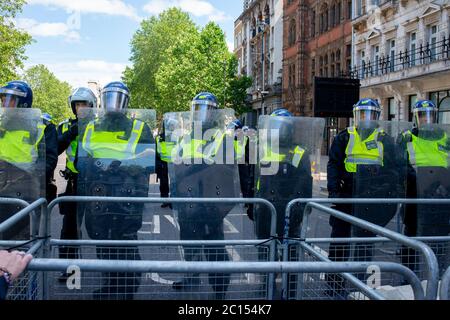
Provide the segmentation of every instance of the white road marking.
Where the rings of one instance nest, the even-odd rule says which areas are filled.
[[[225,228],[224,233],[231,234],[239,234],[239,230],[235,228],[233,224],[227,219],[225,217],[224,222],[224,226]],[[228,230],[226,229],[227,227],[228,229]]]
[[[150,230],[152,231],[141,231],[143,230],[138,231],[138,233],[143,234],[148,234],[146,235],[153,234],[158,234],[162,233],[159,231],[161,230],[160,225],[160,216],[158,215],[153,215],[153,221],[151,222],[144,222],[141,224],[148,226],[146,225],[150,226]]]

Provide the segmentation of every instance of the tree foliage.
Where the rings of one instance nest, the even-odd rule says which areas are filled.
[[[26,1],[22,0],[0,0],[0,81],[0,85],[17,78],[17,68],[23,68],[23,62],[26,58],[25,53],[25,47],[32,42],[31,36],[27,33],[16,28],[13,22],[13,20],[21,10]]]
[[[251,78],[237,76],[237,61],[234,55],[228,50],[224,33],[218,25],[211,22],[201,29],[193,23],[188,14],[175,7],[164,12],[158,17],[153,17],[141,23],[141,27],[134,36],[131,44],[132,48],[131,67],[126,70],[123,77],[131,91],[133,107],[151,107],[156,109],[160,115],[168,112],[189,110],[192,98],[201,91],[208,91],[214,93],[222,105],[233,108],[239,113],[246,111],[245,103],[246,91],[251,85]]]
[[[43,112],[50,114],[55,122],[58,123],[69,117],[73,116],[72,112],[68,105],[68,98],[70,95],[72,90],[69,84],[61,81],[43,65],[36,65],[25,71],[24,80],[28,82],[33,91],[33,108],[39,108]]]

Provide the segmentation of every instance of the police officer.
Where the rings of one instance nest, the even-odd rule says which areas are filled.
[[[53,174],[57,164],[58,159],[57,148],[57,135],[55,125],[49,121],[42,119],[44,123],[42,129],[38,124],[38,128],[30,128],[30,131],[37,130],[38,134],[34,147],[30,149],[29,140],[17,138],[15,142],[15,149],[19,148],[21,150],[20,154],[26,158],[14,160],[20,163],[26,162],[28,158],[27,153],[31,152],[38,149],[40,144],[45,141],[45,179],[46,189],[50,190],[50,193],[46,194],[50,202],[54,196]],[[26,82],[20,81],[12,81],[0,89],[0,93],[1,107],[11,109],[15,108],[22,109],[32,108],[33,100],[33,93],[31,88]],[[17,150],[9,149],[10,145],[1,148],[3,156],[8,156],[8,152],[12,155],[18,156]],[[10,123],[9,126],[20,128],[20,123],[14,123]],[[43,135],[38,133],[43,130]],[[30,185],[30,193],[32,192]],[[17,119],[18,122],[22,119]]]
[[[149,175],[154,172],[155,156],[155,142],[150,129],[148,125],[139,119],[139,115],[137,111],[130,115],[126,114],[130,95],[127,86],[121,82],[111,82],[102,89],[101,108],[98,115],[94,114],[87,120],[83,120],[83,127],[88,122],[80,136],[78,159],[78,189],[80,195],[120,197],[147,197],[149,189]],[[141,228],[144,205],[135,203],[92,203],[78,208],[79,226],[83,215],[87,232],[91,239],[110,240],[137,240],[137,233]],[[94,292],[94,299],[133,299],[140,283],[140,274],[127,272],[104,273],[102,287]],[[99,259],[118,260],[141,260],[138,247],[116,248],[97,246],[97,255]]]
[[[68,99],[68,103],[76,119],[68,119],[59,124],[57,131],[58,133],[58,154],[66,153],[66,167],[64,171],[60,171],[60,175],[67,181],[66,191],[58,196],[77,196],[77,176],[78,172],[76,168],[76,161],[78,145],[78,111],[82,108],[97,108],[97,99],[93,92],[88,88],[80,87],[74,90]],[[60,203],[60,212],[63,216],[63,222],[61,232],[61,239],[74,240],[78,239],[78,234],[76,208],[76,203]],[[60,250],[60,258],[69,259],[76,259],[78,256],[76,248],[62,247]],[[67,276],[65,273],[60,277],[60,281],[66,281]]]
[[[393,139],[378,124],[382,109],[377,99],[363,98],[354,107],[354,125],[339,133],[335,138],[331,146],[327,171],[328,177],[328,189],[330,198],[345,198],[374,197],[387,198],[389,193],[394,194],[396,184],[389,184],[389,176],[393,177],[401,170],[397,168],[399,152]],[[389,215],[393,208],[375,208],[377,213],[373,212],[374,206],[367,206],[343,204],[336,204],[332,207],[338,210],[364,219],[375,220],[390,220]],[[365,231],[358,229],[353,230],[350,224],[330,216],[331,238],[346,238],[353,235],[362,236]],[[329,258],[333,261],[344,261],[348,259],[350,251],[342,248],[347,245],[343,243],[331,243],[329,250]],[[370,255],[370,248],[360,245],[354,255],[367,259]],[[330,275],[326,278],[331,281],[330,285],[342,287],[338,282],[343,280]],[[381,187],[379,186],[380,179],[388,184]],[[359,216],[361,212],[367,213],[366,217]],[[383,193],[387,196],[379,196]]]
[[[169,185],[169,181],[168,164],[171,163],[172,153],[175,143],[170,141],[166,141],[165,136],[165,127],[163,122],[161,133],[157,136],[156,143],[157,147],[156,162],[156,173],[160,183],[160,194],[161,198],[168,198],[170,189]],[[163,208],[167,208],[168,207],[172,209],[172,205],[169,203],[164,203],[160,206]]]
[[[450,197],[450,174],[449,167],[450,143],[449,128],[443,125],[438,125],[438,109],[432,101],[426,100],[420,100],[415,105],[413,109],[415,127],[403,133],[402,140],[402,146],[407,155],[408,163],[408,173],[407,194],[408,198],[429,198],[444,199]],[[407,205],[404,220],[404,234],[411,237],[422,236],[447,236],[450,231],[450,215],[448,211],[448,206],[442,205]],[[402,248],[402,262],[413,270],[417,267],[417,253],[413,249]],[[439,263],[445,263],[443,248],[440,244],[435,244]]]
[[[294,117],[287,109],[277,109],[270,116],[260,120],[259,129],[268,130],[267,141],[260,141],[262,152],[257,168],[256,197],[267,199],[273,203],[278,212],[283,212],[290,200],[298,198],[312,198],[312,183],[310,154],[313,144],[305,141],[299,141],[296,137],[299,133],[297,122],[302,122],[302,118]],[[271,216],[266,206],[256,205],[255,215],[256,234],[259,239],[266,239],[271,236],[270,225]],[[292,210],[290,222],[289,236],[298,237],[301,218],[301,206],[297,206]],[[277,217],[277,236],[283,237],[285,229],[285,217],[280,213]],[[300,130],[308,131],[308,127],[304,126]],[[271,168],[278,168],[273,172],[269,172]],[[311,140],[314,134],[310,132]],[[267,171],[266,175],[263,170]]]
[[[225,122],[218,119],[224,110],[219,110],[219,105],[216,97],[212,93],[202,92],[193,99],[191,113],[195,125],[202,124],[201,137],[197,137],[195,128],[181,139],[175,150],[184,163],[173,166],[172,173],[176,179],[176,184],[173,192],[176,197],[230,197],[234,198],[239,191],[235,189],[234,178],[238,176],[237,165],[219,164],[212,159],[222,150],[228,150],[225,146],[226,137]],[[181,240],[224,240],[224,232],[223,228],[225,216],[233,209],[234,205],[220,204],[190,204],[177,206]],[[208,261],[229,261],[230,258],[224,246],[216,246],[212,248],[184,248],[184,256],[187,261],[201,261],[203,253]],[[209,282],[215,293],[216,299],[220,300],[224,298],[230,282],[230,274],[212,273],[209,276]],[[198,275],[191,274],[178,281],[174,282],[173,289],[178,290],[200,286],[200,279]],[[211,139],[205,138],[208,132],[212,133]]]

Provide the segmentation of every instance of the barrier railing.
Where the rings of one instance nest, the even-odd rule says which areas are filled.
[[[382,236],[416,250],[422,253],[425,259],[427,278],[426,299],[433,300],[437,299],[439,276],[439,271],[437,258],[431,248],[423,243],[387,229],[366,221],[325,206],[322,204],[350,204],[373,204],[382,202],[386,204],[450,204],[450,199],[354,199],[320,199],[297,199],[292,201],[287,205],[285,215],[287,222],[289,222],[291,209],[296,203],[306,204],[304,212],[302,227],[300,235],[300,239],[306,238],[307,228],[312,209],[316,209],[321,212],[328,214],[353,225],[371,232],[377,235]],[[361,281],[349,274],[343,274],[343,277],[358,287],[361,287]],[[287,241],[284,242],[283,261],[289,260],[288,252]],[[285,274],[283,278],[283,287],[287,286],[287,278]],[[286,232],[290,225],[286,223],[285,236],[287,240]]]
[[[45,220],[47,222],[43,231],[45,235],[51,234],[50,216],[54,207],[60,203],[65,202],[73,202],[82,203],[97,202],[120,203],[124,202],[131,203],[159,203],[182,204],[191,203],[214,204],[261,204],[267,206],[271,213],[271,232],[272,238],[246,242],[241,241],[235,242],[227,240],[208,241],[204,243],[195,241],[182,241],[172,242],[172,245],[188,246],[200,246],[206,243],[210,246],[217,245],[228,245],[232,244],[249,245],[256,245],[268,243],[269,249],[269,261],[275,261],[277,252],[276,229],[277,213],[275,207],[268,201],[264,199],[228,198],[212,198],[208,199],[200,198],[122,198],[100,197],[62,197],[56,199],[49,204]],[[48,257],[51,245],[68,245],[75,246],[84,245],[101,246],[116,245],[133,247],[134,246],[169,245],[167,241],[154,242],[142,240],[133,240],[113,242],[106,240],[75,240],[62,242],[54,239],[46,241],[46,253],[45,257]],[[269,299],[273,298],[275,291],[275,274],[271,273],[269,275],[267,290]],[[44,288],[44,297],[47,297],[48,289],[48,281],[46,281],[46,288]]]
[[[443,300],[449,300],[450,281],[450,267],[449,267],[442,278],[441,282],[440,295],[440,299]]]
[[[79,260],[52,259],[34,259],[28,266],[28,271],[63,271],[72,266],[77,266],[81,272],[124,272],[147,273],[154,272],[177,273],[184,273],[188,272],[197,273],[211,272],[216,273],[279,273],[283,274],[297,272],[322,273],[363,272],[373,263],[349,262],[241,262],[191,262],[149,261],[131,261]],[[388,262],[375,262],[383,272],[391,272],[400,274],[406,278],[413,288],[415,299],[419,300],[424,299],[424,296],[420,281],[412,271],[402,265]],[[380,295],[378,298],[383,299]]]

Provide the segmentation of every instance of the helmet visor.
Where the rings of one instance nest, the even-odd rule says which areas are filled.
[[[192,111],[194,115],[194,121],[199,121],[204,122],[208,120],[211,116],[211,112],[216,109],[215,107],[210,104],[206,103],[197,102],[192,104]]]
[[[356,110],[354,111],[355,125],[356,127],[365,126],[371,123],[371,122],[379,120],[380,115],[380,111],[374,110]]]
[[[1,104],[0,106],[3,108],[16,108],[18,107],[19,99],[17,96],[10,94],[6,94],[0,93],[0,100]]]
[[[116,91],[107,91],[102,94],[102,100],[101,104],[103,109],[107,111],[120,111],[128,108],[129,96],[124,93]]]
[[[432,108],[428,108],[426,109],[422,109],[415,111],[415,119],[416,123],[419,128],[424,125],[435,124],[437,123],[437,110]]]

